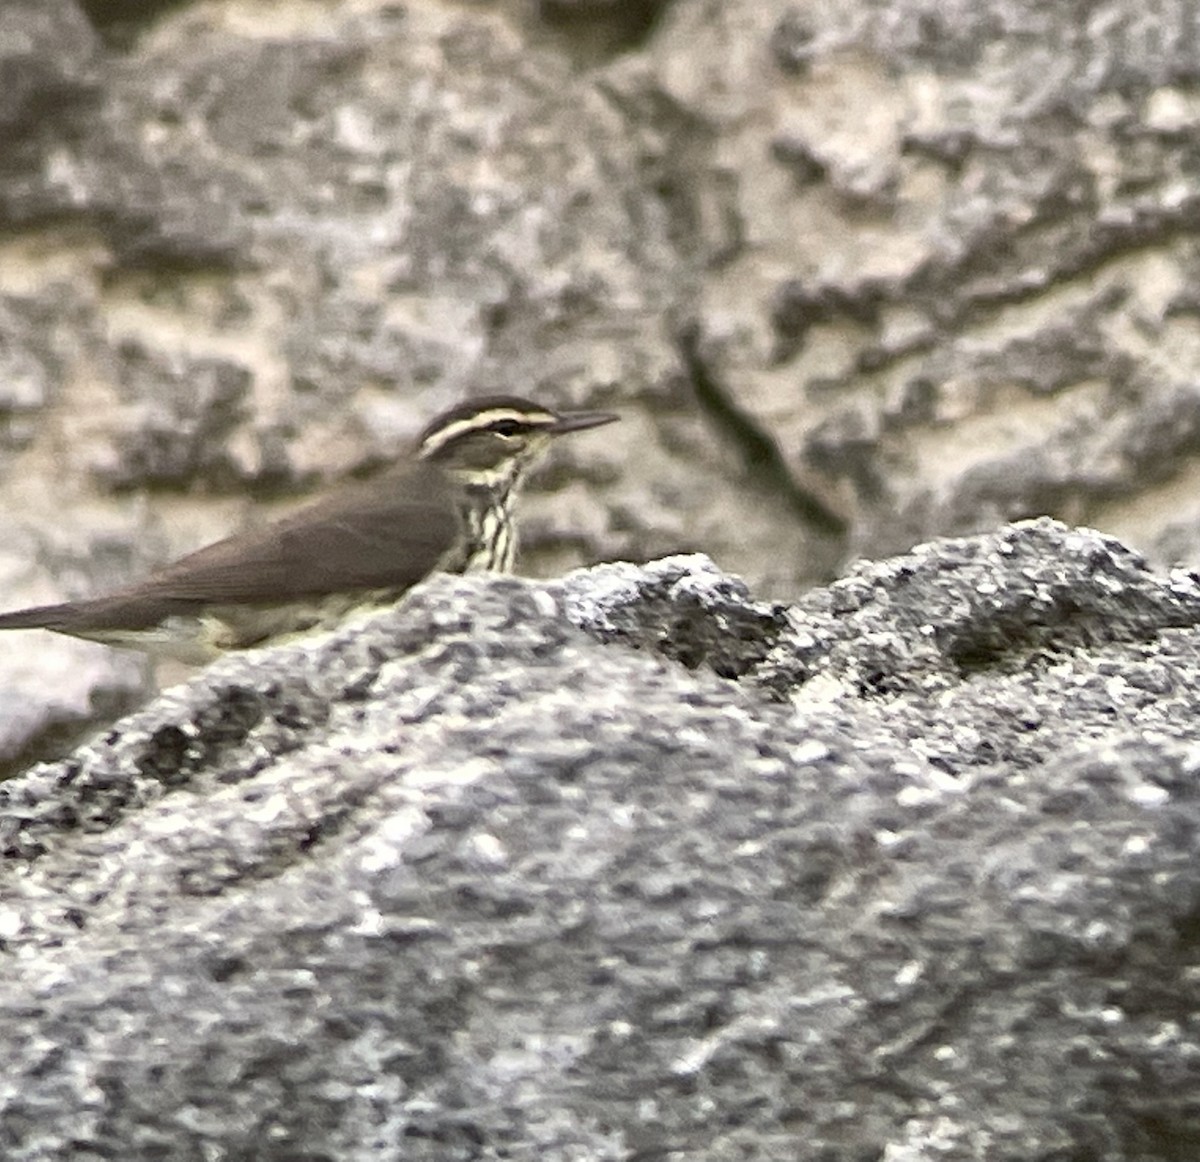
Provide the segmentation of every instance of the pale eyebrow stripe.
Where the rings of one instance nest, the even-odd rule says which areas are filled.
[[[437,450],[450,440],[465,432],[484,428],[494,423],[506,420],[537,426],[551,426],[555,421],[555,417],[549,414],[534,416],[508,408],[497,408],[450,424],[434,433],[431,439],[425,446],[427,451]]]

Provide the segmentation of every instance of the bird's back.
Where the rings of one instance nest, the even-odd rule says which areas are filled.
[[[194,661],[206,661],[229,648],[240,648],[281,634],[335,624],[355,608],[392,602],[433,570],[455,567],[450,558],[459,539],[459,518],[451,484],[437,467],[414,461],[392,469],[368,482],[352,484],[282,520],[235,534],[182,558],[137,583],[100,598],[0,613],[0,629],[42,628],[118,645],[129,645]]]

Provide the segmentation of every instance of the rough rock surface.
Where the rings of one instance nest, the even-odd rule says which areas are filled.
[[[1200,586],[1192,575],[1158,576],[1114,540],[1043,520],[869,564],[792,608],[760,603],[701,557],[582,571],[557,582],[435,578],[397,610],[305,644],[230,657],[63,760],[0,786],[3,970],[0,974],[0,1153],[5,1159],[534,1160],[764,1159],[1181,1162],[1200,1154],[1200,744]]]

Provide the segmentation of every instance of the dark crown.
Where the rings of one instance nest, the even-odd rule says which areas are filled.
[[[453,470],[486,473],[508,463],[521,464],[534,459],[554,436],[611,422],[619,418],[611,413],[593,412],[559,413],[517,396],[494,395],[463,403],[441,414],[426,427],[417,440],[418,456]]]

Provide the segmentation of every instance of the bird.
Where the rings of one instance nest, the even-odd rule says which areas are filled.
[[[515,395],[491,395],[466,401],[436,416],[419,435],[412,453],[369,480],[344,484],[290,516],[231,535],[185,556],[134,583],[102,597],[0,612],[0,630],[42,629],[200,666],[226,653],[336,627],[357,611],[395,605],[407,591],[433,572],[510,572],[518,549],[514,509],[521,484],[555,439],[618,421],[615,413],[594,411],[558,412]]]

